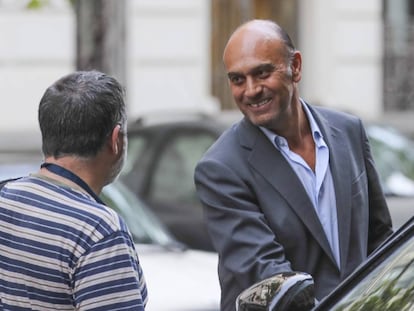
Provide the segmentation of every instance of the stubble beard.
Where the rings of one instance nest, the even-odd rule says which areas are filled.
[[[107,184],[111,183],[117,180],[124,165],[126,158],[127,154],[127,150],[123,150],[122,154],[117,161],[116,161],[111,169],[111,172],[108,178]]]

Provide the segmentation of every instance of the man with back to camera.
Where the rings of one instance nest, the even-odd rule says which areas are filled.
[[[42,138],[42,147],[44,162],[38,172],[7,183],[0,192],[0,286],[0,310],[131,310],[144,311],[147,300],[146,284],[132,238],[124,221],[111,209],[105,205],[98,196],[104,186],[112,182],[120,172],[126,155],[127,142],[126,125],[127,120],[123,88],[116,79],[98,71],[80,71],[64,76],[48,88],[41,99],[38,110],[38,117]]]
[[[285,31],[276,23],[266,20],[252,20],[240,26],[231,36],[224,50],[223,59],[233,97],[244,118],[225,132],[204,155],[197,165],[194,176],[198,195],[204,207],[205,219],[212,242],[219,255],[219,276],[222,293],[221,298],[221,311],[235,311],[235,300],[239,293],[256,282],[281,272],[298,271],[310,273],[315,281],[315,297],[318,301],[325,296],[358,266],[378,246],[392,233],[391,219],[371,154],[369,144],[362,122],[357,117],[325,108],[309,105],[300,97],[298,86],[301,79],[302,57]]]

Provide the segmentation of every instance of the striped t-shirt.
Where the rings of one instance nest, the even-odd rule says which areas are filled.
[[[112,310],[144,310],[147,298],[146,285],[132,238],[124,222],[113,210],[95,201],[89,194],[57,184],[39,176],[29,176],[7,184],[0,192],[0,310]]]

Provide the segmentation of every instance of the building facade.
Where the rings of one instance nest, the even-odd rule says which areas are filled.
[[[399,120],[400,115],[408,117],[412,111],[409,81],[407,60],[411,46],[407,32],[402,30],[401,21],[404,15],[405,27],[410,24],[412,10],[409,0],[365,0],[178,0],[128,0],[127,5],[127,99],[130,120],[145,114],[180,112],[195,110],[207,112],[234,108],[221,62],[222,49],[228,36],[240,22],[253,18],[266,18],[275,19],[291,33],[297,47],[303,54],[303,77],[300,86],[302,96],[311,103],[338,108],[357,114],[368,120]],[[63,75],[75,69],[75,18],[73,9],[68,0],[52,0],[40,10],[26,10],[27,0],[0,0],[0,87],[3,103],[8,112],[1,114],[0,131],[37,130],[37,105],[46,87]],[[406,90],[407,94],[402,94],[400,90]]]

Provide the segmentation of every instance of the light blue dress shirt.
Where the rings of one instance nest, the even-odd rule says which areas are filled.
[[[261,129],[270,140],[286,159],[293,169],[301,181],[315,209],[326,235],[338,266],[340,268],[340,261],[337,214],[336,207],[336,199],[332,176],[329,165],[329,150],[324,140],[321,132],[307,106],[302,101],[302,105],[309,121],[315,145],[316,158],[315,173],[309,166],[302,157],[290,150],[287,141],[284,137],[278,135],[265,128],[261,127]]]

